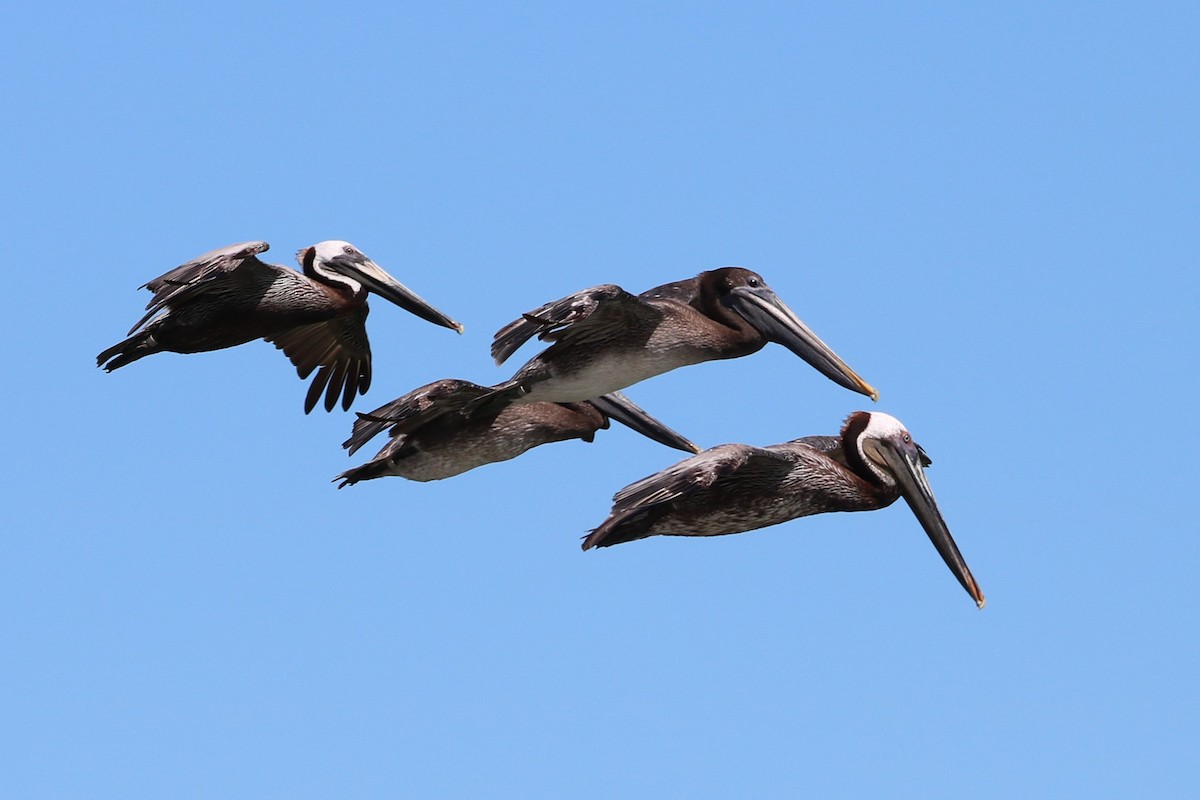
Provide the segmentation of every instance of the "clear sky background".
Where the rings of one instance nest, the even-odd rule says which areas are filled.
[[[1196,497],[1200,15],[1194,3],[680,4],[262,3],[92,4],[35,2],[8,7],[5,22],[0,218],[6,243],[4,532],[0,566],[0,795],[7,797],[1172,797],[1199,785]],[[305,386],[282,356],[263,342],[209,355],[158,355],[108,376],[93,361],[141,315],[143,282],[214,246],[265,238],[275,263],[325,238],[346,238],[467,328],[461,338],[376,300],[370,322],[376,378],[362,411],[438,377],[501,381],[536,347],[498,370],[487,356],[492,332],[524,310],[600,282],[638,291],[729,263],[752,267],[869,382],[935,460],[928,474],[955,537],[990,602],[977,612],[903,503],[878,512],[809,518],[750,534],[702,540],[660,538],[582,554],[578,539],[605,517],[613,492],[680,456],[623,429],[553,446],[437,484],[379,480],[336,492],[330,478],[353,464],[340,449],[353,415],[301,412]],[[847,413],[870,405],[774,345],[750,358],[686,368],[633,387],[633,399],[699,443],[767,443],[837,431]]]

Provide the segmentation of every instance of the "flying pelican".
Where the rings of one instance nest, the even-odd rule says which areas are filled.
[[[326,411],[331,411],[341,395],[343,409],[349,409],[356,393],[365,394],[371,382],[371,354],[365,327],[368,292],[373,292],[427,321],[461,332],[464,327],[440,312],[399,282],[351,244],[331,239],[301,250],[296,254],[304,274],[256,258],[270,247],[263,241],[246,242],[210,251],[143,285],[154,294],[145,314],[130,330],[129,337],[98,355],[97,364],[109,372],[156,352],[194,353],[228,348],[262,337],[287,354],[302,380],[318,370],[305,399],[305,414],[313,410],[323,392]]]
[[[390,440],[371,461],[338,475],[339,488],[364,480],[394,475],[417,481],[432,481],[454,476],[483,465],[511,459],[541,444],[579,438],[591,443],[597,430],[607,429],[612,418],[661,443],[689,452],[698,452],[700,448],[652,417],[619,392],[582,402],[561,404],[545,402],[491,407],[469,417],[457,412],[468,402],[490,391],[488,387],[461,380],[443,379],[421,387],[367,414],[359,414],[350,437],[343,445],[351,455],[381,431],[389,428]]]
[[[951,571],[981,609],[985,598],[955,544],[923,471],[932,461],[899,421],[888,414],[858,411],[848,417],[839,436],[812,436],[762,448],[741,444],[718,445],[619,490],[608,518],[584,539],[582,548],[604,547],[656,535],[709,536],[743,532],[782,523],[802,516],[837,511],[864,511],[887,507],[902,495]]]
[[[499,365],[533,336],[553,343],[492,392],[467,408],[468,412],[489,402],[576,402],[600,396],[677,368],[706,361],[739,357],[755,353],[772,340],[785,346],[839,385],[877,399],[877,391],[859,377],[785,305],[758,274],[741,267],[726,267],[654,288],[635,297],[614,284],[598,286],[539,307],[497,331],[490,351]]]

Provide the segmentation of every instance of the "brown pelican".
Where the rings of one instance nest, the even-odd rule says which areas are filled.
[[[265,241],[246,242],[210,251],[143,285],[154,294],[143,317],[131,329],[128,338],[99,354],[97,363],[109,372],[146,356],[162,351],[192,353],[223,349],[261,338],[271,342],[291,360],[302,380],[318,369],[305,400],[305,413],[310,412],[325,392],[325,410],[332,410],[341,395],[343,409],[348,409],[356,393],[365,394],[371,382],[371,354],[365,328],[368,292],[372,292],[433,323],[462,332],[463,327],[427,303],[348,242],[330,240],[300,250],[296,255],[304,273],[260,261],[256,256],[270,247]]]
[[[878,393],[810,330],[756,273],[738,266],[727,266],[632,295],[615,284],[598,285],[535,309],[497,331],[492,343],[492,358],[501,364],[533,336],[553,343],[487,395],[468,405],[467,414],[493,403],[579,402],[691,364],[754,354],[769,342],[779,342],[837,384],[877,400]]]
[[[981,609],[986,601],[948,531],[923,470],[931,461],[900,422],[887,414],[857,411],[848,417],[839,436],[812,436],[762,448],[739,444],[718,445],[618,491],[609,517],[583,540],[583,548],[603,547],[657,535],[707,536],[737,533],[769,526],[803,516],[834,511],[860,511],[884,508],[903,496],[949,568]]]
[[[339,474],[340,488],[364,480],[394,475],[417,481],[432,481],[454,476],[483,465],[511,459],[538,445],[577,438],[592,442],[596,430],[608,428],[612,418],[663,444],[694,453],[700,448],[652,417],[619,393],[576,403],[536,403],[494,406],[468,417],[458,412],[466,403],[489,392],[491,388],[456,379],[445,379],[423,386],[367,414],[360,414],[344,447],[352,454],[387,427],[391,439],[371,462]]]
[[[770,340],[784,345],[838,384],[876,399],[879,395],[814,334],[754,272],[738,267],[727,267],[702,273],[693,279],[666,284],[634,296],[615,285],[597,286],[545,305],[522,316],[496,333],[491,351],[496,363],[502,363],[533,335],[554,343],[522,367],[511,380],[498,385],[492,394],[475,405],[501,399],[508,402],[575,402],[603,395],[676,368],[705,361],[739,357],[757,352]]]

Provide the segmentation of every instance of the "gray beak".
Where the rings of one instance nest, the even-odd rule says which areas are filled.
[[[442,313],[390,275],[370,259],[351,262],[341,261],[339,265],[341,269],[361,281],[368,290],[412,313],[432,323],[455,330],[461,334],[464,326]]]
[[[690,453],[700,453],[700,448],[677,432],[671,429],[650,415],[619,392],[613,392],[588,401],[599,410],[610,418],[655,441],[670,447]]]
[[[984,596],[957,547],[942,516],[923,470],[923,462],[928,464],[928,459],[914,442],[905,447],[893,442],[881,442],[878,450],[889,463],[898,483],[902,495],[950,570],[981,609],[985,603]]]
[[[783,345],[837,384],[870,397],[873,401],[878,399],[878,392],[853,371],[844,361],[794,314],[773,291],[765,286],[754,288],[739,286],[730,291],[730,306],[742,316],[767,339]]]

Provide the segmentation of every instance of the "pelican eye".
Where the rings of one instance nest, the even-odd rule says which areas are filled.
[[[905,432],[903,435],[903,441],[907,444],[913,442],[909,433]]]
[[[762,282],[757,276],[752,276],[747,279],[747,285],[754,288],[761,286]]]
[[[356,251],[351,245],[347,245],[342,249],[346,255],[354,255]]]

